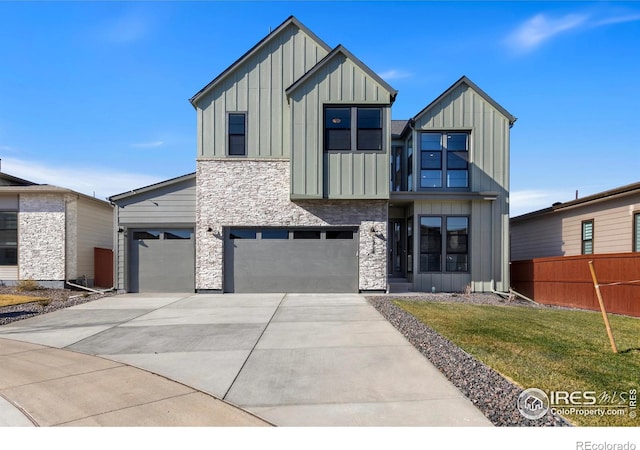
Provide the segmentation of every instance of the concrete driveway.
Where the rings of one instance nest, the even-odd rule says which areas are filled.
[[[491,426],[490,422],[430,363],[359,294],[127,294],[102,299],[0,327],[0,338],[68,350],[74,354],[93,355],[126,367],[143,369],[220,400],[227,406],[235,405],[251,413],[248,421],[238,425],[257,425],[254,415],[279,426]],[[10,372],[20,362],[4,357],[0,351],[0,371]],[[0,394],[12,402],[11,393],[25,386],[4,386],[0,384]],[[94,389],[110,389],[105,383],[96,383]]]

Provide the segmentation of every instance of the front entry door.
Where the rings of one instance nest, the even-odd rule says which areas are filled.
[[[391,219],[389,222],[389,251],[388,272],[391,277],[406,277],[406,270],[405,257],[406,255],[404,241],[405,243],[405,221],[402,219]]]

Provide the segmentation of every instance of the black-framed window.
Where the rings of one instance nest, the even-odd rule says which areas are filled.
[[[246,113],[228,113],[228,124],[227,128],[228,134],[228,155],[233,156],[245,156],[247,153],[246,117]]]
[[[161,230],[139,230],[133,232],[133,240],[160,240],[162,232]]]
[[[13,266],[18,264],[17,221],[17,212],[13,211],[2,211],[0,214],[0,266]]]
[[[469,216],[420,216],[420,261],[419,268],[420,272],[469,272]]]
[[[582,254],[593,254],[594,250],[594,220],[587,220],[582,222],[582,243],[581,247]]]
[[[257,239],[257,230],[250,228],[232,228],[229,233],[229,239]]]
[[[433,188],[454,188],[465,189],[469,188],[469,171],[468,167],[469,141],[469,132],[422,132],[420,136],[420,188],[426,189]]]
[[[381,108],[357,108],[357,150],[370,150],[377,151],[382,150],[382,112]]]
[[[382,108],[378,107],[338,106],[327,106],[324,110],[324,151],[348,151],[352,150],[365,151],[378,151],[383,150],[382,113]]]
[[[633,237],[634,241],[633,242],[633,251],[636,252],[640,252],[640,212],[638,212],[634,213]]]

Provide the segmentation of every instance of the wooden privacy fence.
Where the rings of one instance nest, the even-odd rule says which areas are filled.
[[[630,284],[626,282],[640,280],[640,253],[617,253],[613,254],[587,255],[540,258],[529,260],[510,262],[511,285],[514,290],[542,304],[554,305],[596,310],[600,309],[588,263],[593,260],[606,310],[611,313],[622,314],[640,317],[640,283]],[[609,283],[625,282],[619,285],[607,286]]]
[[[109,288],[113,286],[113,252],[111,249],[107,249],[95,247],[94,250],[94,286],[98,287]]]

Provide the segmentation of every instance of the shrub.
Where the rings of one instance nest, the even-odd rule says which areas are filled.
[[[39,285],[35,280],[31,279],[26,279],[24,280],[20,280],[17,285],[16,289],[20,292],[27,291],[34,291],[40,289]]]

